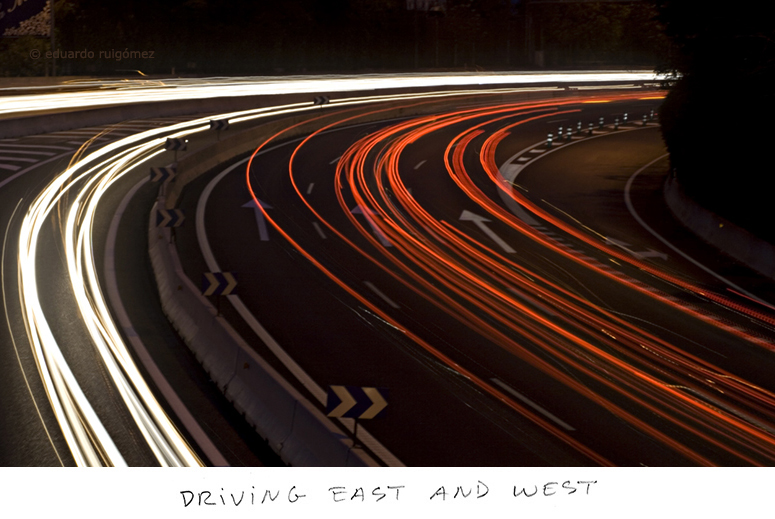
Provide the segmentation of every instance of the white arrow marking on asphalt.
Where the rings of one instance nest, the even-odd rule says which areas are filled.
[[[490,229],[486,226],[485,222],[490,222],[490,220],[484,217],[475,214],[464,209],[459,219],[462,221],[471,221],[493,240],[507,253],[515,253],[516,251]]]
[[[639,252],[634,250],[630,249],[631,245],[625,242],[606,237],[606,243],[616,246],[624,250],[638,259],[642,259],[652,257],[658,257],[664,260],[668,260],[668,256],[664,253],[659,252],[654,250],[650,248],[646,251]]]
[[[366,395],[373,401],[372,405],[359,417],[362,419],[370,419],[374,417],[383,409],[387,406],[387,403],[376,388],[364,387],[363,390]]]
[[[258,202],[262,205],[260,209],[252,198],[250,201],[242,205],[242,207],[246,207],[254,209],[257,223],[259,231],[260,241],[269,241],[269,235],[264,216],[261,208],[267,209],[271,209],[272,207],[264,202],[260,201]]]
[[[341,402],[338,406],[329,413],[328,416],[333,417],[341,417],[356,404],[356,400],[352,396],[343,386],[331,386],[332,391],[340,398]]]
[[[383,246],[388,247],[393,246],[389,241],[384,235],[381,230],[374,222],[371,216],[375,212],[368,208],[364,211],[360,204],[351,210],[351,214],[360,214],[364,216],[371,227],[374,233],[381,242]]]

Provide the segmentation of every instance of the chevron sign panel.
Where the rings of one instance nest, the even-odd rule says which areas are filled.
[[[176,173],[176,168],[169,166],[167,167],[152,167],[150,175],[150,181],[154,182],[165,181],[174,178]]]
[[[328,96],[316,96],[313,100],[313,104],[315,105],[319,105],[321,106],[329,103],[330,99]]]
[[[178,209],[172,209],[170,210],[162,209],[157,210],[157,227],[177,227],[181,226],[185,218],[183,212]]]
[[[328,417],[341,417],[361,419],[369,419],[381,416],[387,406],[388,390],[383,388],[348,386],[329,386],[326,411]]]
[[[202,279],[202,292],[204,296],[217,295],[229,295],[235,293],[235,289],[237,285],[236,273],[230,272],[213,272],[209,273],[204,273]]]
[[[183,139],[173,138],[167,138],[165,142],[165,150],[172,150],[183,151],[187,149],[187,143]]]
[[[218,120],[210,120],[210,129],[219,130],[225,130],[229,128],[229,121],[226,119],[222,119]]]

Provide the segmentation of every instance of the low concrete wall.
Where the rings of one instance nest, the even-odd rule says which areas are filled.
[[[745,230],[709,211],[687,196],[678,182],[674,177],[670,176],[664,186],[664,194],[667,205],[678,220],[685,226],[704,240],[730,256],[771,279],[775,279],[775,246],[757,237]]]
[[[287,382],[246,343],[200,292],[183,271],[174,244],[170,242],[170,229],[155,227],[156,202],[149,223],[149,251],[164,313],[213,380],[235,407],[278,454],[284,462],[294,466],[379,466],[376,462],[360,448],[352,448],[352,442],[328,418]]]

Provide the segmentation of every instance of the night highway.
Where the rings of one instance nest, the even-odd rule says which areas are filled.
[[[191,150],[207,154],[223,137],[203,124],[221,115],[146,120],[5,140],[3,291],[6,322],[5,383],[3,460],[6,465],[293,465],[284,450],[233,393],[237,380],[250,380],[255,361],[233,362],[226,381],[187,337],[185,318],[171,314],[147,245],[157,240],[176,255],[195,292],[206,272],[233,272],[238,281],[235,295],[196,296],[244,342],[245,354],[288,383],[297,400],[328,426],[341,445],[372,466],[596,466],[771,465],[773,388],[769,378],[774,319],[770,284],[740,264],[712,252],[673,218],[661,192],[669,167],[657,117],[664,91],[638,88],[565,92],[566,96],[458,93],[453,99],[428,97],[298,110],[307,118],[293,124],[281,107],[236,119],[228,137],[267,124],[270,129],[180,187],[149,181],[149,168],[168,165],[177,153],[160,148],[169,136],[185,135]],[[375,419],[325,418],[331,386],[380,388],[386,407]],[[154,214],[175,192],[186,224],[164,230]]]
[[[430,0],[152,3],[145,1],[29,0],[0,4],[0,284],[4,324],[0,333],[0,467],[242,467],[263,474],[286,474],[265,467],[372,467],[371,475],[403,468],[455,468],[742,467],[775,465],[775,288],[775,240],[770,215],[768,133],[756,129],[773,114],[773,32],[761,8],[708,10],[700,3],[666,0]],[[183,507],[237,504],[236,493],[186,490],[174,494]],[[277,478],[290,504],[306,497],[300,483]],[[342,500],[332,479],[333,503],[366,499],[363,489]],[[491,488],[475,479],[477,501]]]
[[[757,276],[738,279],[746,288],[701,269],[651,234],[635,207],[662,232],[670,228],[666,209],[649,205],[653,192],[639,185],[645,167],[665,175],[664,150],[652,115],[661,97],[640,95],[592,99],[585,103],[532,103],[475,108],[427,118],[363,125],[355,118],[331,122],[316,135],[283,143],[282,132],[258,148],[250,160],[249,188],[262,209],[263,229],[246,189],[244,160],[205,184],[202,198],[188,197],[181,205],[188,214],[205,211],[204,228],[180,230],[177,240],[190,278],[209,269],[239,272],[241,303],[319,386],[343,384],[391,388],[388,416],[360,425],[381,440],[379,446],[407,465],[657,465],[769,463],[766,417],[772,391],[766,375],[772,329],[771,309],[754,294]],[[545,135],[562,127],[572,131],[547,148]],[[197,239],[212,265],[196,257]],[[681,241],[681,247],[690,251],[703,245]],[[239,323],[238,311],[224,309],[225,314]],[[609,123],[599,130],[600,116]]]
[[[4,516],[141,516],[390,517],[402,516],[681,517],[759,515],[768,505],[775,454],[775,230],[772,222],[770,121],[775,118],[775,29],[766,3],[751,2],[711,8],[697,0],[294,0],[283,1],[17,0],[0,3],[0,459]]]

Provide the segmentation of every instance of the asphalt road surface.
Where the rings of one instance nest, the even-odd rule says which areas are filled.
[[[667,170],[664,150],[652,112],[660,101],[643,95],[581,103],[543,103],[464,109],[439,117],[368,124],[347,120],[305,140],[284,141],[282,134],[262,145],[250,163],[249,183],[264,211],[255,212],[243,164],[213,180],[225,167],[190,188],[181,204],[186,212],[205,202],[207,239],[221,270],[239,272],[241,300],[286,351],[320,387],[339,384],[390,388],[387,416],[360,424],[406,465],[620,465],[767,464],[772,462],[770,363],[773,325],[771,309],[751,299],[769,297],[763,281],[681,233],[659,200],[659,185]],[[179,233],[179,247],[190,277],[197,280],[206,269],[193,228]],[[646,221],[700,263],[710,260],[706,271],[668,247],[638,221]],[[230,307],[223,311],[266,357],[272,357]],[[211,181],[211,194],[200,202],[199,193]]]

